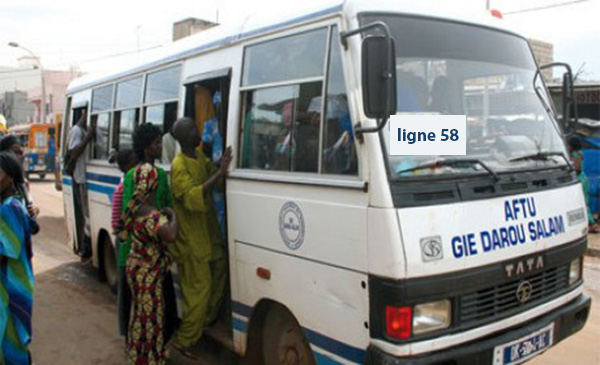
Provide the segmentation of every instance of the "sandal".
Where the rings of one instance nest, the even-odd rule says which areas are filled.
[[[200,357],[189,350],[188,349],[176,344],[175,342],[171,342],[171,347],[178,351],[180,354],[187,358],[191,360],[196,361],[200,360]]]

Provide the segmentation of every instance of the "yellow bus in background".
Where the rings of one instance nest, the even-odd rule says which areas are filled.
[[[18,137],[25,150],[25,160],[23,168],[27,176],[34,174],[38,174],[41,179],[44,179],[47,173],[54,172],[55,168],[56,144],[56,129],[54,125],[50,124],[28,124],[24,125],[19,125],[9,128],[8,132]]]

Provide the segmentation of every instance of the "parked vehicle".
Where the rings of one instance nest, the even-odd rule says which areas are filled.
[[[56,151],[56,130],[53,125],[47,124],[25,124],[11,127],[8,132],[15,135],[20,139],[25,151],[25,161],[24,170],[27,176],[33,174],[37,174],[41,179],[45,178],[46,174],[54,172]]]

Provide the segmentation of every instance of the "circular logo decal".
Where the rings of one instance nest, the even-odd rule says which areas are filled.
[[[528,281],[524,281],[519,284],[516,293],[517,298],[520,303],[524,303],[528,301],[531,297],[533,291],[533,287],[531,283]]]
[[[279,216],[279,230],[282,239],[288,248],[292,250],[297,250],[302,245],[304,238],[305,228],[303,216],[302,212],[296,203],[289,201],[282,206]]]

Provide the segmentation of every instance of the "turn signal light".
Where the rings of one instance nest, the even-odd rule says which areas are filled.
[[[387,335],[393,338],[398,339],[406,339],[410,338],[412,329],[412,315],[413,317],[412,307],[400,307],[386,306],[386,329]]]

